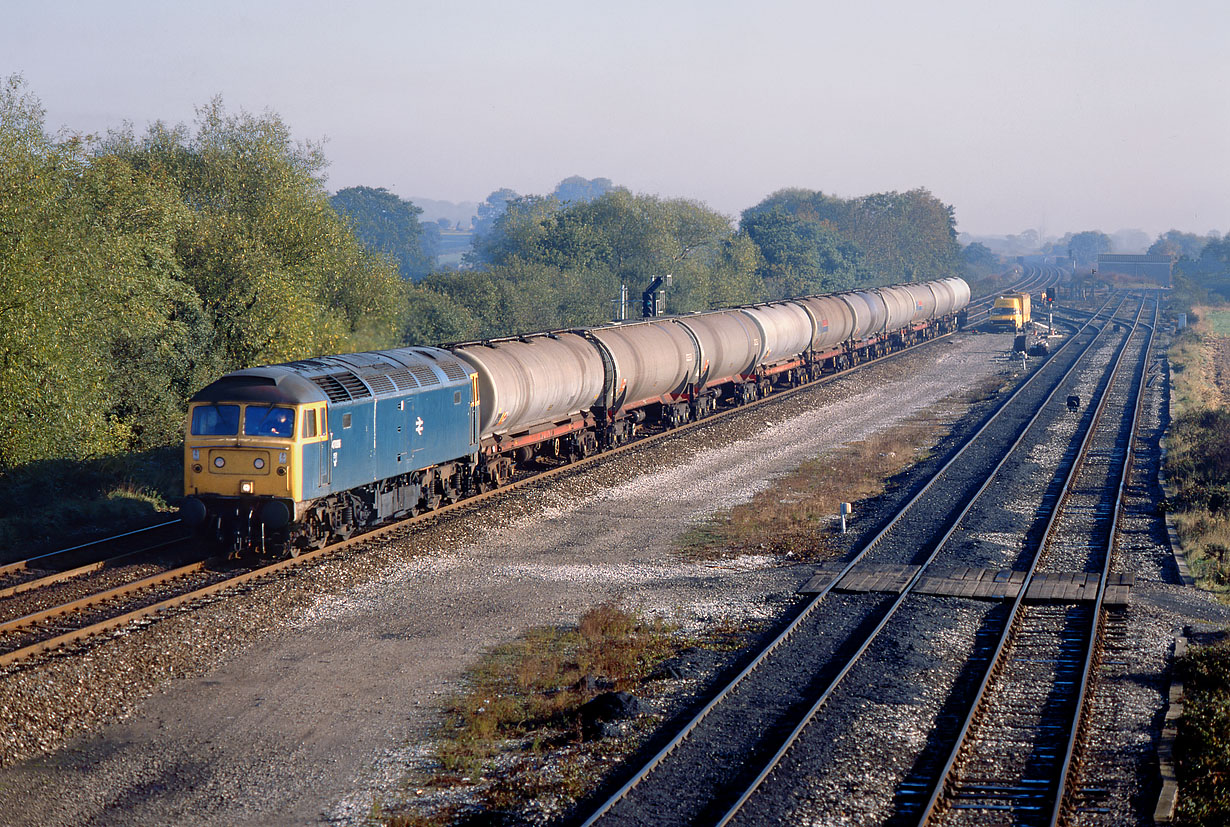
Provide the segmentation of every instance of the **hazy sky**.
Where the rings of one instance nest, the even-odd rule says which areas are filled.
[[[696,199],[732,216],[781,187],[805,187],[843,196],[925,187],[955,207],[960,231],[1006,233],[1041,227],[1049,236],[1087,229],[1230,231],[1230,4],[1224,0],[1024,2],[913,0],[627,2],[316,0],[108,0],[104,2],[3,0],[0,33],[0,76],[21,73],[47,110],[47,127],[99,133],[131,120],[140,132],[150,121],[193,122],[196,108],[220,94],[228,110],[279,113],[299,139],[325,140],[330,190],[355,185],[384,186],[402,196],[478,202],[499,187],[543,194],[568,175],[609,178],[635,191]]]

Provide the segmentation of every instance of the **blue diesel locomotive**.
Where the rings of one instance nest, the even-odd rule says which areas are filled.
[[[233,549],[276,547],[292,554],[350,535],[355,529],[461,498],[473,481],[479,443],[477,374],[446,350],[421,347],[317,358],[230,373],[205,388],[190,399],[185,447],[185,501],[181,511],[186,522]]]

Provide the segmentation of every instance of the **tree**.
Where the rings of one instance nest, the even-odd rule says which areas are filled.
[[[1112,247],[1110,239],[1106,234],[1099,231],[1084,231],[1072,235],[1068,242],[1068,254],[1075,262],[1078,267],[1088,267],[1096,264],[1098,255],[1109,253]]]
[[[434,255],[427,251],[427,225],[420,225],[418,216],[423,212],[420,208],[383,188],[351,187],[338,191],[329,201],[339,213],[351,222],[354,233],[366,248],[377,254],[389,256],[396,262],[402,277],[408,280],[419,280],[430,272],[434,264]],[[430,229],[438,239],[439,224]]]
[[[587,203],[594,200],[615,188],[612,181],[606,178],[587,179],[580,176],[571,176],[558,183],[551,195],[562,204]]]
[[[196,131],[155,123],[141,141],[128,132],[112,134],[103,149],[175,187],[189,211],[176,236],[175,253],[187,283],[196,291],[209,314],[228,368],[275,362],[395,341],[398,322],[399,281],[392,267],[362,247],[329,202],[323,184],[324,158],[318,146],[293,142],[288,127],[275,115],[228,114],[219,98],[199,110]]]
[[[1210,239],[1206,237],[1173,229],[1161,235],[1148,249],[1149,255],[1166,255],[1177,261],[1183,258],[1194,260],[1200,258],[1203,249]]]
[[[504,212],[508,203],[521,197],[515,191],[507,188],[502,188],[491,193],[483,203],[478,206],[473,228],[476,238],[481,237],[491,231],[496,221]]]
[[[961,267],[952,208],[922,189],[901,193],[882,193],[846,200],[803,189],[789,189],[777,192],[743,214],[743,227],[759,213],[780,211],[798,221],[825,226],[860,253],[863,272],[857,277],[871,284],[935,279],[950,275]]]
[[[762,277],[771,296],[778,299],[853,288],[865,283],[870,277],[857,246],[843,238],[830,222],[801,217],[780,204],[767,210],[761,209],[745,211],[741,226],[743,231],[757,247],[763,259]]]

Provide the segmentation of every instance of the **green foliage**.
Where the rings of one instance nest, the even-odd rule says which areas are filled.
[[[866,284],[871,278],[860,250],[852,243],[842,238],[831,222],[803,218],[780,205],[768,209],[745,212],[741,229],[755,243],[764,259],[762,276],[773,298],[784,298],[842,290]]]
[[[1176,750],[1180,788],[1178,824],[1214,827],[1230,823],[1230,789],[1225,782],[1230,776],[1230,647],[1225,642],[1195,649],[1180,661],[1179,668],[1184,678],[1185,703]]]
[[[473,230],[476,236],[480,237],[490,232],[493,228],[496,222],[504,212],[508,203],[519,198],[519,194],[509,188],[502,188],[491,193],[483,203],[478,206],[477,214],[473,223]]]
[[[1167,255],[1176,261],[1182,258],[1193,260],[1199,258],[1204,247],[1210,238],[1173,229],[1161,235],[1148,249],[1148,255]]]
[[[1185,257],[1178,259],[1175,264],[1176,281],[1179,277],[1187,279],[1204,294],[1204,301],[1209,300],[1210,294],[1215,300],[1230,301],[1230,238],[1210,238],[1204,245],[1195,259]]]
[[[1178,415],[1171,425],[1173,448],[1168,457],[1168,470],[1180,485],[1178,493],[1179,502],[1186,506],[1205,508],[1215,513],[1224,511],[1230,513],[1230,409],[1198,409]]]
[[[18,78],[9,78],[0,94],[0,424],[0,472],[38,458],[60,456],[83,457],[123,447],[125,430],[107,416],[107,295],[112,285],[104,278],[108,263],[99,233],[94,226],[93,205],[77,184],[88,171],[87,141],[76,136],[54,141],[43,131],[43,109]]]
[[[430,230],[419,222],[420,208],[383,188],[351,187],[339,191],[329,200],[335,209],[349,220],[356,236],[373,253],[389,256],[396,262],[403,278],[418,281],[432,270],[434,253],[429,248],[429,238],[438,244],[440,224]]]
[[[562,204],[575,203],[587,203],[616,188],[610,179],[604,178],[585,179],[581,176],[572,176],[560,182],[551,195]]]
[[[757,240],[766,261],[765,281],[774,296],[797,295],[795,282],[807,292],[817,292],[811,287],[820,283],[822,290],[943,278],[960,271],[960,258],[952,209],[923,189],[900,193],[882,193],[846,200],[807,190],[791,189],[779,191],[743,213],[742,227]],[[786,278],[786,283],[774,288],[773,278]]]
[[[0,473],[40,460],[87,458],[166,445],[179,439],[186,397],[227,369],[394,343],[402,323],[403,286],[390,266],[364,250],[329,204],[320,177],[325,162],[317,147],[293,144],[286,126],[275,116],[227,115],[218,99],[200,111],[196,132],[155,123],[139,141],[128,129],[104,140],[46,135],[41,106],[19,77],[8,79],[0,93],[0,420]]]
[[[139,169],[147,169],[172,181],[191,210],[189,221],[181,229],[176,249],[188,283],[196,290],[212,317],[223,350],[233,367],[275,362],[392,340],[397,324],[398,279],[387,264],[362,248],[328,201],[320,176],[326,163],[318,147],[293,143],[286,125],[276,116],[227,115],[217,98],[198,112],[198,130],[191,138],[183,127],[172,130],[157,123],[140,143],[128,135],[111,136],[109,148]]]
[[[563,204],[555,198],[531,196],[511,200],[487,233],[476,239],[473,259],[488,268],[469,277],[455,276],[430,280],[431,286],[457,299],[479,320],[484,335],[596,323],[611,318],[611,302],[625,283],[634,296],[656,276],[671,274],[674,281],[666,299],[669,313],[711,309],[738,301],[756,301],[764,296],[756,269],[756,255],[746,239],[735,237],[726,218],[694,202],[682,199],[666,200],[614,188],[589,202]],[[519,329],[513,326],[517,320],[540,323]],[[534,307],[518,306],[532,296]]]

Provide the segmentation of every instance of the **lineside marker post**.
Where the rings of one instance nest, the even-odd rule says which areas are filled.
[[[842,502],[839,507],[839,512],[841,529],[841,533],[843,534],[847,533],[847,516],[852,514],[852,509],[851,504],[847,502]]]

